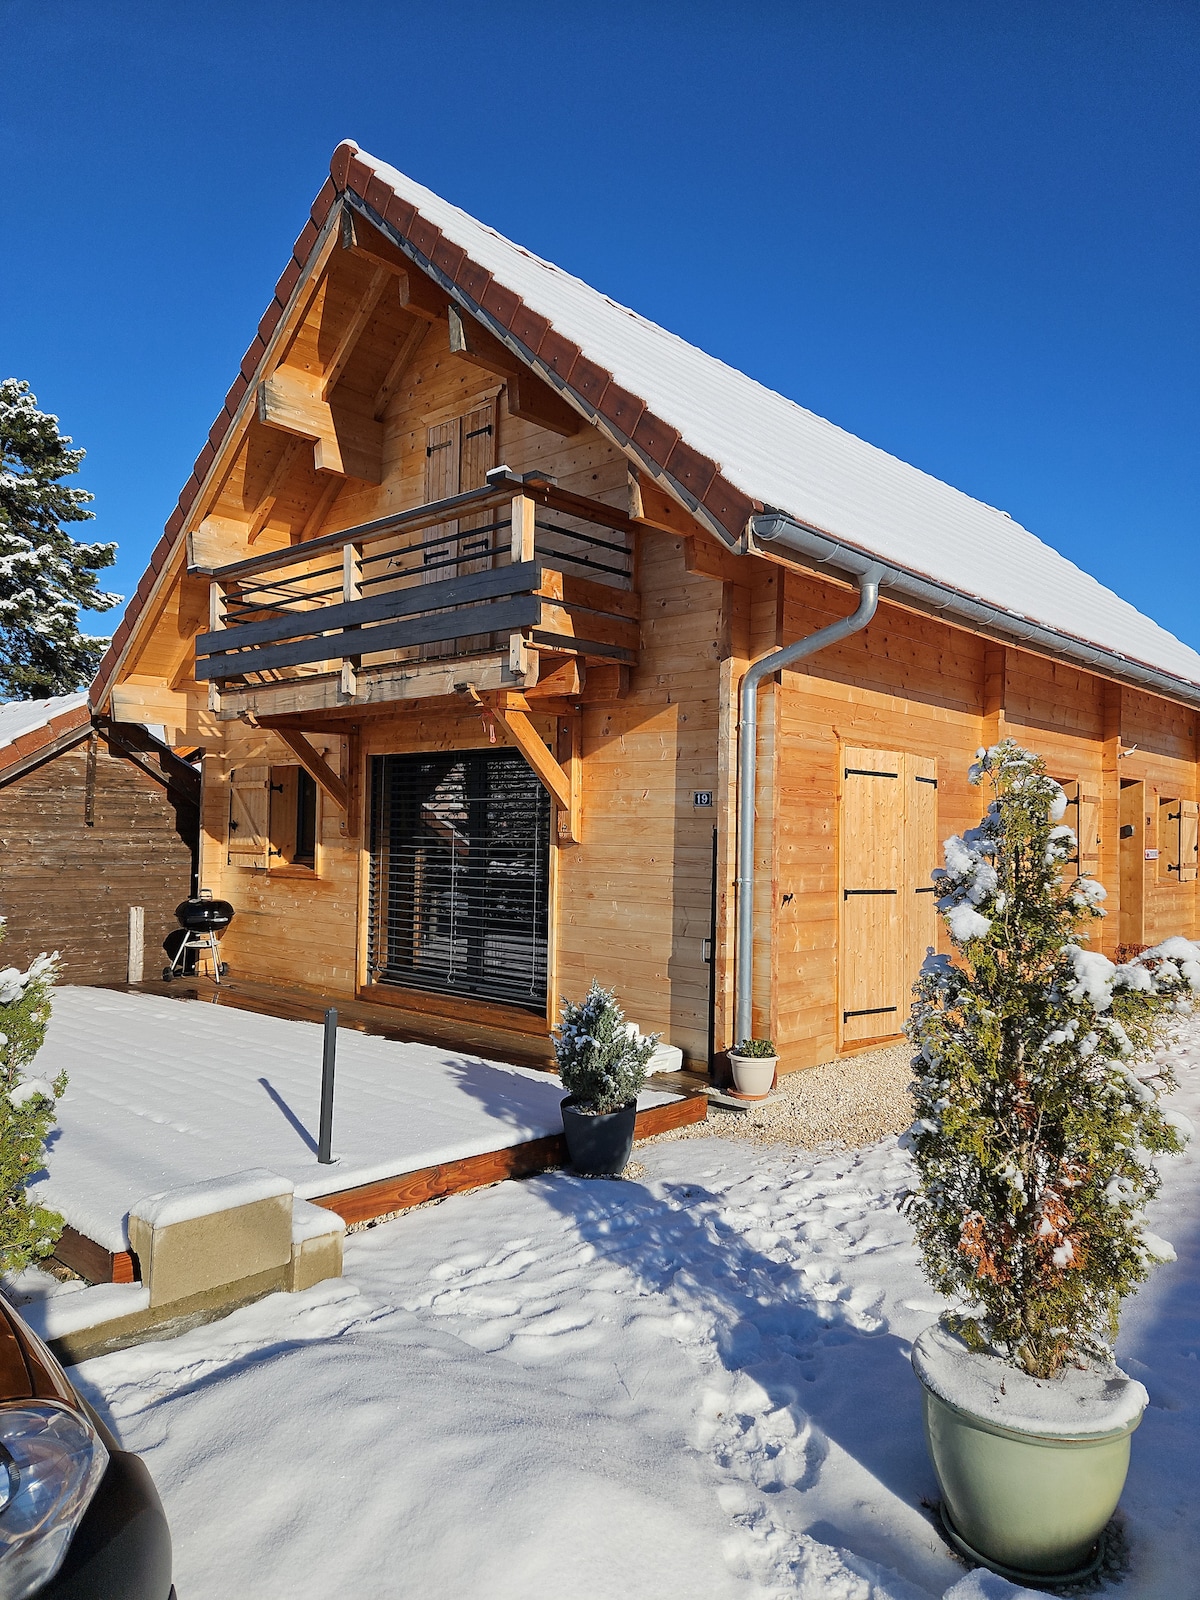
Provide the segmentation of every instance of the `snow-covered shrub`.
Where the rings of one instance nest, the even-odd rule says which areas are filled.
[[[29,1200],[25,1185],[43,1168],[46,1141],[55,1120],[55,1103],[67,1086],[65,1073],[51,1083],[26,1073],[43,1042],[50,1015],[49,987],[57,974],[58,957],[42,954],[24,971],[11,967],[0,970],[0,1272],[13,1272],[51,1254],[64,1226],[61,1216]],[[0,940],[4,936],[0,917]]]
[[[614,1112],[635,1099],[645,1083],[647,1065],[654,1052],[659,1035],[642,1036],[634,1024],[627,1022],[612,990],[606,990],[594,979],[583,1003],[562,1002],[562,1020],[554,1031],[555,1055],[563,1086],[582,1108],[598,1114]]]
[[[1119,967],[1086,947],[1086,925],[1103,915],[1104,888],[1094,879],[1062,872],[1076,850],[1074,833],[1063,822],[1066,798],[1039,758],[1007,740],[979,754],[970,781],[989,781],[995,795],[978,828],[945,841],[945,867],[934,874],[956,956],[928,956],[917,985],[907,1032],[919,1051],[914,1061],[916,1120],[909,1134],[920,1182],[907,1200],[932,1284],[965,1307],[955,1324],[973,1346],[994,1350],[1034,1376],[1049,1377],[1071,1358],[1108,1357],[1121,1301],[1172,1251],[1142,1226],[1144,1207],[1160,1185],[1155,1156],[1180,1150],[1189,1128],[1158,1105],[1158,1092],[1173,1087],[1169,1069],[1153,1064],[1151,1048],[1200,989],[1200,947],[1174,939]]]

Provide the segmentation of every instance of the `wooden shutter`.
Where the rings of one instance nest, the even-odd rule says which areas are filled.
[[[456,418],[427,428],[425,500],[431,503],[457,495],[460,491],[460,419]],[[451,560],[456,556],[458,522],[449,522],[427,529],[421,538],[427,543],[423,555],[424,566],[422,582],[433,583],[454,578],[456,569]],[[418,655],[424,659],[442,658],[453,653],[453,645],[447,640],[419,646]]]
[[[1198,874],[1198,848],[1200,844],[1200,805],[1195,801],[1181,801],[1180,806],[1181,813],[1180,828],[1179,880],[1184,883],[1196,882]]]
[[[1181,840],[1182,804],[1179,799],[1160,799],[1158,815],[1158,850],[1157,875],[1160,880],[1169,883],[1181,881]]]
[[[1057,779],[1067,799],[1067,808],[1063,818],[1063,824],[1069,826],[1075,834],[1077,842],[1076,852],[1060,865],[1061,876],[1064,882],[1069,884],[1080,873],[1078,847],[1081,832],[1080,825],[1080,783],[1073,779]]]
[[[425,484],[425,503],[430,504],[459,494],[459,458],[460,420],[454,419],[427,428]],[[421,540],[428,547],[423,551],[424,581],[436,582],[454,575],[453,568],[441,564],[451,557],[457,529],[456,523],[446,523],[425,531]]]
[[[291,865],[295,848],[297,822],[298,776],[299,768],[295,765],[280,765],[269,768],[270,783],[269,824],[269,846],[268,865]]]
[[[463,417],[460,426],[461,441],[459,493],[485,487],[487,474],[496,464],[496,401],[489,400]],[[464,574],[485,570],[495,565],[491,549],[500,541],[497,532],[483,531],[493,524],[499,514],[495,509],[489,512],[459,521],[457,573]],[[485,651],[493,646],[493,635],[483,634],[463,637],[456,646],[459,653]]]
[[[901,965],[904,828],[904,758],[900,753],[845,746],[842,753],[840,975],[841,1033],[845,1044],[896,1034],[904,1023]]]
[[[1081,784],[1077,786],[1078,792],[1077,808],[1078,870],[1079,875],[1099,876],[1100,868],[1101,824],[1101,795],[1086,792],[1085,786]]]
[[[228,861],[230,865],[263,869],[269,865],[270,799],[270,768],[265,765],[249,765],[235,769],[230,775],[230,803]]]
[[[906,923],[901,962],[906,999],[929,950],[937,951],[939,928],[936,887],[932,881],[932,871],[942,865],[938,824],[938,787],[936,762],[931,758],[906,755],[904,759],[905,811],[904,895]]]

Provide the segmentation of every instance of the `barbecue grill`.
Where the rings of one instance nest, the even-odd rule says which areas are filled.
[[[234,907],[227,901],[213,898],[211,890],[201,890],[198,895],[185,900],[176,907],[175,916],[185,935],[174,952],[171,964],[162,970],[163,982],[169,982],[178,974],[183,973],[188,951],[207,951],[212,963],[214,981],[219,985],[222,976],[228,974],[228,964],[220,961],[218,947],[218,936],[234,918]]]

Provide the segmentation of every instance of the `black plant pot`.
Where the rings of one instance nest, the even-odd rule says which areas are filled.
[[[582,1109],[571,1095],[561,1101],[564,1131],[572,1169],[578,1174],[588,1176],[619,1176],[630,1160],[634,1137],[637,1107],[636,1099],[614,1112],[596,1115]]]

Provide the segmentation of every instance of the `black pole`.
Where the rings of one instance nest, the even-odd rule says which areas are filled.
[[[715,826],[712,831],[712,845],[710,910],[708,1020],[708,1065],[710,1082],[716,1082],[715,1059],[716,1029],[716,951],[718,916],[718,831]]]
[[[338,1012],[335,1008],[325,1010],[324,1023],[324,1039],[319,1144],[318,1161],[322,1164],[332,1164],[331,1148],[334,1096],[334,1082]]]

